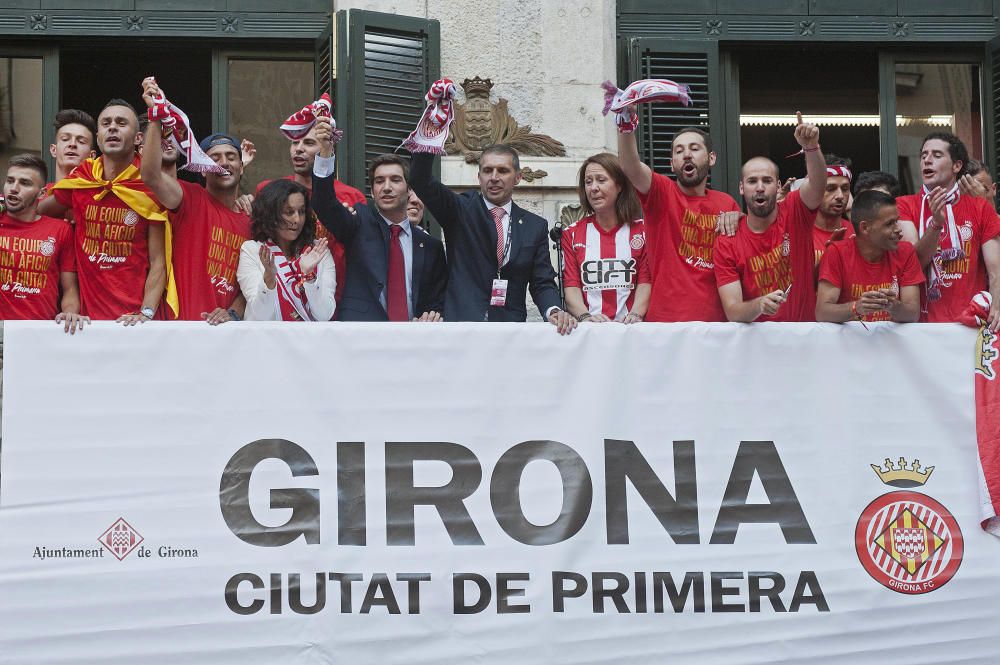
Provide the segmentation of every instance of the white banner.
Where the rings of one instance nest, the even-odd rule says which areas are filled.
[[[0,457],[0,663],[75,665],[120,662],[148,665],[463,664],[689,663],[734,665],[767,663],[996,664],[1000,621],[1000,542],[979,528],[972,369],[975,332],[956,326],[762,324],[585,325],[565,339],[544,324],[225,324],[154,323],[131,329],[100,323],[71,338],[53,323],[8,323],[5,330],[2,450]]]

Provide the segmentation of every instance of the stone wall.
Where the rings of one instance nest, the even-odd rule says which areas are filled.
[[[533,131],[551,136],[566,145],[567,158],[523,156],[521,165],[550,174],[531,183],[522,182],[515,195],[518,203],[554,222],[565,205],[578,202],[575,187],[578,166],[586,156],[615,147],[612,123],[601,115],[602,101],[601,81],[615,78],[615,3],[611,0],[340,0],[334,3],[337,10],[356,8],[440,20],[442,73],[457,82],[478,76],[494,81],[490,99],[507,98],[509,112],[522,125],[530,125]],[[446,157],[442,164],[442,180],[455,188],[477,187],[476,170],[460,157]]]

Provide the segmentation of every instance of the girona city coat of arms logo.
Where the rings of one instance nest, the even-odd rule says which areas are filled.
[[[856,552],[863,567],[872,578],[893,591],[910,595],[924,594],[936,590],[951,580],[960,566],[964,552],[964,540],[957,521],[945,507],[935,499],[911,489],[924,485],[931,477],[934,467],[923,468],[916,458],[911,464],[901,457],[896,464],[886,458],[884,466],[870,465],[882,483],[900,490],[886,493],[872,501],[863,511],[857,523],[855,534]]]

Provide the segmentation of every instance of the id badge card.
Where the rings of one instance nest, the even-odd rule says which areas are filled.
[[[501,307],[505,306],[507,292],[508,280],[498,278],[493,280],[491,294],[490,306],[496,306]]]

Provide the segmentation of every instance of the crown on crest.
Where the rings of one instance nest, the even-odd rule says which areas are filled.
[[[461,84],[463,89],[467,95],[488,95],[494,84],[490,78],[483,79],[476,75],[473,79],[465,79]]]
[[[871,463],[872,469],[883,483],[894,487],[905,488],[917,487],[926,483],[935,467],[931,466],[923,470],[918,459],[914,459],[911,466],[904,457],[900,457],[896,465],[887,457],[883,468]]]

